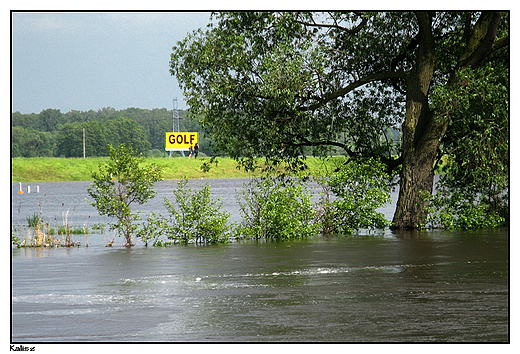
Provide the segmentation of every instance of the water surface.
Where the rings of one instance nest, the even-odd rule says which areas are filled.
[[[313,239],[278,243],[247,242],[205,246],[145,247],[141,244],[133,248],[105,247],[106,235],[88,234],[89,248],[12,249],[12,341],[16,343],[45,342],[401,342],[507,342],[509,338],[509,242],[508,228],[473,232],[444,231],[396,234],[389,231],[338,238],[317,237]],[[13,185],[12,214],[14,224],[23,223],[26,215],[39,210],[38,201],[44,200],[42,211],[47,218],[60,220],[63,210],[68,210],[74,224],[106,222],[85,201],[87,182],[71,182],[63,184],[40,184],[40,193],[17,195],[18,185]],[[238,218],[233,191],[244,181],[224,182],[212,181],[212,194],[223,197],[224,205]],[[177,182],[164,180],[158,187],[158,204],[145,206],[144,211],[160,209],[163,195],[171,193]]]

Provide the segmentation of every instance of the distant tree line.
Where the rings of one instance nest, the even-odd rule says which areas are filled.
[[[85,132],[85,153],[87,157],[108,155],[107,144],[117,146],[122,143],[132,143],[134,149],[142,153],[146,156],[163,156],[165,144],[165,133],[172,130],[172,111],[165,108],[153,109],[128,108],[123,110],[117,110],[111,107],[107,107],[99,110],[80,111],[74,110],[64,113],[57,109],[46,109],[39,113],[23,114],[19,112],[12,113],[11,120],[11,157],[83,157],[83,128]],[[204,136],[202,129],[196,120],[186,119],[186,111],[179,111],[181,131],[199,131],[199,144],[203,153],[211,156],[211,150],[209,142]]]

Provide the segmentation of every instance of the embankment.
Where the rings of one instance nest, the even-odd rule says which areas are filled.
[[[48,182],[71,181],[88,181],[92,180],[91,173],[96,170],[100,164],[108,160],[108,157],[74,158],[63,158],[40,157],[36,158],[11,158],[11,179],[13,183],[18,182]],[[202,164],[209,161],[209,158],[202,158],[192,159],[177,157],[175,158],[146,158],[146,163],[154,163],[163,168],[163,178],[166,180],[177,180],[185,177],[189,179],[212,178],[243,178],[252,177],[251,173],[249,173],[237,168],[237,162],[230,158],[218,158],[218,165],[212,164],[209,172],[203,172],[201,169]],[[316,170],[322,163],[320,159],[314,158],[308,158],[307,161],[312,171]]]

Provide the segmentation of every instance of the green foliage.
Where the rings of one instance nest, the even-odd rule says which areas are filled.
[[[12,157],[25,157],[48,156],[53,156],[54,143],[52,134],[48,132],[43,132],[25,128],[20,126],[16,126],[12,128],[11,135],[11,153]]]
[[[106,126],[99,122],[94,122],[82,123],[77,122],[64,124],[56,133],[56,155],[66,157],[83,157],[83,130],[85,133],[85,157],[100,156],[105,156],[107,153],[106,147],[108,143],[106,131]],[[115,146],[118,145],[113,142],[111,143]]]
[[[509,207],[509,69],[503,58],[497,58],[492,64],[486,63],[476,69],[465,68],[460,70],[457,75],[460,84],[444,90],[438,89],[432,96],[436,109],[446,116],[451,116],[450,128],[443,140],[443,151],[449,162],[446,166],[438,184],[437,192],[431,200],[428,226],[436,228],[453,228],[462,229],[486,227],[495,227],[508,221]]]
[[[242,221],[237,230],[237,234],[241,237],[260,239],[284,240],[309,237],[318,234],[318,226],[314,223],[315,211],[310,200],[312,195],[307,189],[302,180],[289,178],[285,179],[278,179],[265,178],[261,179],[253,179],[248,183],[237,197],[242,217]]]
[[[11,240],[13,245],[19,248],[22,247],[23,243],[23,241],[18,237],[16,235],[13,230],[11,237]]]
[[[168,227],[166,219],[162,216],[152,212],[152,215],[147,215],[145,221],[137,231],[137,236],[143,241],[146,247],[151,241],[153,246],[163,246],[167,245],[159,238],[165,233],[165,231]]]
[[[42,223],[41,215],[39,213],[35,213],[31,216],[27,216],[26,219],[29,227],[36,227],[40,224]]]
[[[385,172],[385,166],[373,158],[362,161],[348,161],[340,166],[332,173],[328,175],[316,177],[324,189],[318,220],[324,234],[351,234],[354,230],[365,229],[382,229],[390,224],[382,213],[376,210],[386,205],[390,199],[390,191],[388,185],[389,177]]]
[[[228,238],[227,232],[229,229],[229,213],[221,210],[222,204],[220,198],[214,201],[211,200],[210,186],[206,183],[199,191],[193,190],[189,187],[189,182],[185,179],[178,182],[178,186],[174,193],[174,203],[165,198],[164,203],[169,213],[169,218],[156,221],[156,225],[162,226],[167,235],[168,239],[175,240],[185,244],[192,242],[199,243],[213,243],[226,242]]]
[[[509,17],[507,13],[491,12],[239,12],[214,14],[215,20],[205,31],[199,29],[189,34],[173,48],[169,70],[178,80],[190,107],[189,115],[199,121],[219,149],[238,161],[246,168],[254,168],[257,157],[265,157],[268,165],[277,168],[282,160],[289,162],[288,166],[298,170],[305,165],[305,155],[324,156],[333,148],[354,159],[373,157],[384,163],[390,173],[401,166],[402,181],[400,198],[392,226],[400,228],[416,227],[425,214],[423,208],[414,204],[420,190],[431,190],[435,155],[439,150],[455,157],[468,146],[463,140],[453,139],[452,150],[443,138],[460,134],[475,143],[469,154],[475,154],[479,145],[486,150],[481,156],[482,167],[493,162],[491,150],[499,145],[479,144],[492,138],[490,132],[506,131],[503,112],[508,111],[506,86],[495,86],[508,73],[509,57]],[[471,126],[453,112],[457,107],[469,117],[481,117],[480,131],[460,129]],[[482,71],[476,76],[485,80],[457,79],[457,74],[468,68]],[[502,115],[498,120],[484,118],[490,110]],[[388,133],[394,131],[403,132],[401,141],[397,142]],[[349,202],[345,201],[344,210],[349,208]]]
[[[132,213],[131,204],[142,204],[154,197],[156,193],[153,189],[153,184],[161,179],[162,170],[153,164],[144,164],[144,158],[142,154],[138,155],[131,145],[120,144],[117,149],[109,145],[108,147],[110,159],[107,163],[99,165],[99,170],[92,172],[93,182],[87,190],[93,201],[89,203],[98,209],[99,214],[117,218],[117,222],[110,224],[111,228],[116,230],[125,237],[127,246],[133,246],[132,237],[138,227],[134,222],[139,220],[139,216]]]
[[[452,92],[452,97],[457,97],[452,110],[453,117],[450,130],[443,141],[445,153],[452,158],[447,171],[460,185],[464,185],[472,189],[480,189],[486,194],[494,194],[488,189],[504,190],[507,186],[509,170],[509,82],[508,78],[509,70],[505,68],[498,70],[486,66],[474,71],[469,69],[460,72],[460,76],[465,82],[465,86],[461,89],[466,92],[463,96],[458,92]]]
[[[494,227],[503,225],[506,220],[500,211],[495,209],[481,196],[474,196],[466,190],[448,188],[441,184],[439,189],[435,195],[430,198],[426,197],[429,202],[429,215],[425,226],[431,228],[454,229],[470,229]]]
[[[106,147],[108,143],[116,147],[122,143],[131,144],[135,150],[142,153],[146,153],[150,148],[150,143],[147,141],[144,129],[136,122],[128,118],[120,117],[101,123],[96,121],[83,123],[76,122],[64,124],[56,133],[56,153],[58,156],[71,157],[83,157],[83,130],[85,134],[85,155],[89,157],[94,156],[102,156],[106,155]]]
[[[57,234],[60,235],[80,234],[88,234],[89,232],[88,228],[84,227],[83,228],[77,227],[71,227],[63,225],[59,225],[57,230]]]
[[[131,143],[133,148],[138,152],[145,154],[151,148],[151,144],[148,142],[146,134],[143,128],[135,121],[129,118],[119,117],[113,120],[110,120],[105,123],[105,129],[108,142],[115,146]]]
[[[215,146],[243,163],[246,168],[254,165],[250,159],[263,155],[276,165],[283,158],[299,159],[303,155],[320,155],[330,151],[330,147],[339,148],[342,153],[356,154],[362,152],[390,155],[394,148],[393,142],[385,138],[388,128],[397,127],[397,118],[403,116],[403,94],[391,90],[393,86],[389,78],[397,74],[388,72],[381,76],[381,85],[372,84],[376,78],[363,78],[374,72],[379,73],[387,71],[381,58],[390,57],[415,35],[413,14],[377,13],[372,14],[348,13],[255,12],[251,13],[220,13],[216,15],[218,21],[206,31],[199,30],[189,34],[173,48],[170,65],[172,75],[176,75],[190,106],[189,115],[199,120],[211,137]]]

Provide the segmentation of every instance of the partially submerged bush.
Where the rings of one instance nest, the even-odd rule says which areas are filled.
[[[333,173],[317,178],[325,190],[318,213],[318,220],[323,234],[351,234],[354,230],[367,229],[381,229],[389,225],[383,213],[377,211],[377,209],[386,205],[390,200],[389,176],[385,172],[384,166],[373,158],[362,161],[350,161],[338,167]]]
[[[230,216],[229,212],[221,211],[222,205],[220,198],[213,202],[210,197],[210,186],[206,183],[199,191],[193,191],[188,185],[188,181],[185,179],[178,182],[178,187],[174,192],[175,202],[178,206],[178,210],[173,203],[165,198],[164,202],[166,207],[170,214],[170,219],[167,230],[169,239],[179,240],[183,243],[187,243],[193,240],[197,243],[209,243],[222,242],[227,240],[227,232],[229,228],[228,220]]]
[[[226,242],[228,238],[229,223],[230,213],[222,210],[222,203],[220,198],[215,201],[211,200],[210,186],[206,183],[200,190],[195,191],[190,188],[188,181],[185,179],[178,182],[178,186],[174,193],[174,202],[164,198],[164,205],[170,214],[168,218],[158,217],[154,218],[157,229],[161,229],[166,235],[168,239],[183,243],[209,243]]]
[[[427,195],[424,196],[426,202],[429,203],[428,209],[429,213],[427,221],[425,226],[429,228],[456,229],[471,229],[491,227],[497,227],[505,224],[509,208],[507,198],[508,194],[501,195],[495,194],[492,195],[476,192],[469,186],[454,186],[453,177],[449,175],[443,175],[438,183],[436,192],[433,196]]]
[[[278,179],[264,178],[262,179],[252,179],[237,197],[240,207],[242,221],[237,230],[238,236],[247,238],[284,240],[296,238],[303,238],[316,235],[319,230],[314,222],[315,212],[311,202],[312,195],[300,179]]]

